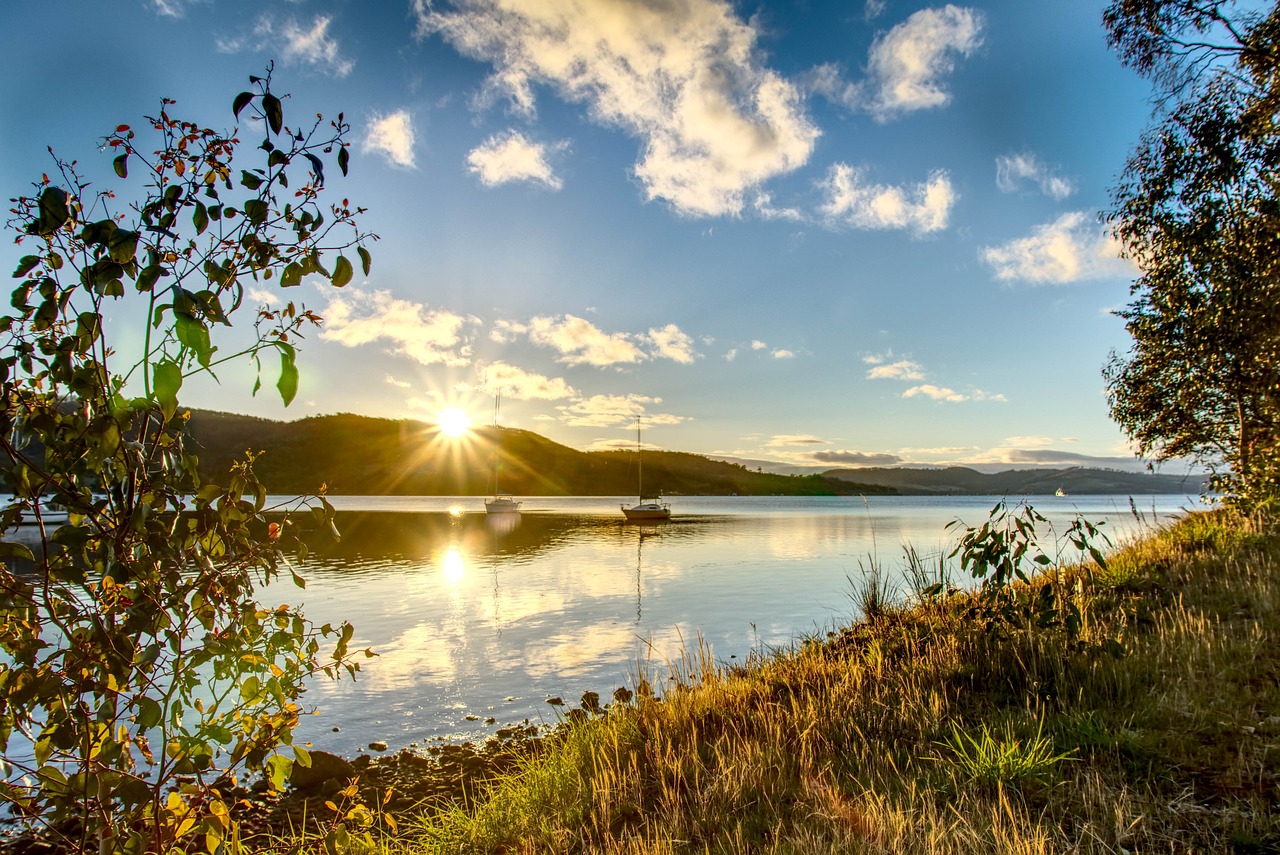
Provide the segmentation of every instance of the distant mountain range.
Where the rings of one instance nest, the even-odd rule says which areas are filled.
[[[433,425],[417,421],[383,419],[347,414],[311,417],[289,422],[193,409],[188,424],[205,478],[222,482],[231,463],[249,451],[258,454],[254,470],[272,493],[309,493],[326,486],[330,493],[344,495],[485,495],[493,492],[495,469],[502,492],[520,495],[634,495],[637,491],[637,454],[630,450],[581,452],[522,429],[478,427],[459,440],[446,440]],[[1056,492],[1120,494],[1197,493],[1203,488],[1198,479],[1092,469],[1024,470],[986,474],[963,468],[931,469],[889,468],[839,469],[807,474],[776,474],[691,453],[646,450],[643,455],[644,488],[667,495],[829,495],[890,494],[919,495],[1036,495]]]

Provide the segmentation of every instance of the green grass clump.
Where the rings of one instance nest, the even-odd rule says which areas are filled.
[[[518,767],[468,802],[400,819],[376,844],[386,853],[870,853],[1247,853],[1280,851],[1280,538],[1216,512],[1194,515],[1111,554],[1104,569],[1054,568],[1055,589],[1070,595],[1081,620],[1068,626],[1005,623],[994,629],[971,620],[972,595],[953,594],[912,602],[887,602],[877,587],[872,618],[738,667],[715,666],[704,655],[660,701],[642,692],[601,712],[573,716]]]

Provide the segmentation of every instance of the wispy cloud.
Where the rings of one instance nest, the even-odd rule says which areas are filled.
[[[1060,201],[1075,193],[1074,184],[1040,161],[1033,153],[1022,153],[996,157],[996,177],[997,187],[1004,192],[1017,192],[1026,182],[1036,186],[1042,193]]]
[[[301,25],[291,18],[284,21],[280,28],[283,40],[280,46],[285,63],[296,63],[306,65],[336,77],[345,77],[353,70],[354,61],[342,57],[338,43],[328,32],[333,19],[326,15],[317,15],[309,25]]]
[[[492,394],[500,393],[505,396],[522,400],[563,400],[577,397],[579,393],[562,378],[553,378],[531,372],[517,366],[498,361],[484,366],[481,372],[483,389]]]
[[[771,352],[772,358],[781,360],[786,359],[791,359],[796,357],[796,353],[790,349],[778,348]]]
[[[494,65],[487,89],[529,116],[535,111],[535,86],[548,83],[571,101],[587,104],[593,118],[631,133],[642,141],[642,157],[633,170],[649,198],[666,200],[679,212],[697,217],[740,213],[747,190],[806,163],[819,133],[803,111],[799,90],[760,62],[755,26],[738,18],[732,5],[722,0],[689,0],[679,3],[637,3],[626,0],[569,0],[557,4],[538,0],[459,0],[452,11],[441,11],[422,1],[414,5],[421,35],[439,34],[463,53]]]
[[[764,445],[771,448],[778,447],[789,447],[820,444],[829,444],[830,441],[810,434],[798,434],[796,435],[776,435],[770,438]]]
[[[966,393],[957,391],[950,388],[931,384],[921,384],[912,387],[903,392],[902,398],[926,397],[936,401],[956,402],[973,401],[989,401],[1004,402],[1008,400],[1005,395],[989,393],[976,389]]]
[[[435,310],[416,302],[396,298],[386,291],[368,292],[349,287],[333,298],[321,313],[326,321],[319,337],[351,348],[379,342],[385,344],[390,352],[406,356],[424,365],[441,364],[452,366],[468,365],[472,355],[466,330],[479,324],[479,319],[442,310]]]
[[[559,407],[564,422],[569,426],[588,427],[600,427],[623,426],[634,424],[637,418],[642,416],[645,425],[668,424],[678,424],[685,420],[681,417],[670,414],[648,412],[649,405],[661,403],[661,398],[632,394],[628,395],[596,395],[578,400],[569,405]]]
[[[227,53],[237,53],[247,50],[261,51],[280,56],[285,64],[306,66],[329,76],[342,78],[348,76],[354,68],[354,61],[343,57],[338,41],[328,33],[334,18],[327,15],[317,15],[308,23],[300,23],[294,18],[277,19],[269,15],[261,15],[250,33],[216,39],[217,50]],[[154,6],[161,14],[173,17],[182,17],[185,4],[177,0],[153,0]]]
[[[956,56],[968,57],[981,46],[983,21],[981,13],[949,4],[941,9],[922,9],[878,39],[870,49],[867,107],[878,120],[886,121],[903,113],[946,105],[951,98],[943,79],[954,70]]]
[[[555,173],[548,159],[549,153],[563,149],[568,145],[562,142],[550,145],[533,142],[517,131],[510,130],[503,134],[491,136],[481,145],[471,151],[467,157],[468,170],[477,176],[482,183],[490,187],[513,182],[526,182],[538,184],[557,190],[562,187],[562,180]]]
[[[947,173],[938,170],[930,175],[927,182],[908,187],[870,184],[866,182],[861,169],[843,163],[832,166],[822,186],[826,198],[820,209],[829,224],[866,229],[909,229],[919,234],[934,232],[946,228],[951,208],[956,198]]]
[[[683,364],[690,364],[701,355],[694,348],[693,339],[674,324],[669,324],[661,328],[651,328],[648,332],[648,336],[655,348],[655,355]]]
[[[1136,272],[1131,264],[1120,257],[1120,244],[1097,224],[1091,224],[1085,212],[1069,212],[1053,222],[1035,227],[1030,236],[983,250],[983,260],[994,269],[996,278],[1007,281],[1061,284],[1093,279],[1131,276]]]
[[[404,109],[385,115],[375,114],[371,119],[361,147],[364,151],[378,153],[397,166],[412,168],[415,164],[414,147],[416,138],[411,114]]]
[[[911,381],[925,379],[925,372],[920,364],[911,360],[902,359],[891,363],[877,364],[867,371],[866,378],[873,379],[906,380]]]

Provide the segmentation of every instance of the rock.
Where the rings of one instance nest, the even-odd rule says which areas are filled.
[[[388,750],[388,744],[384,741],[375,741],[369,743],[368,746],[370,750],[382,752]]]
[[[336,780],[344,782],[357,774],[354,765],[343,758],[325,751],[313,750],[310,753],[311,765],[307,767],[296,761],[293,765],[289,782],[298,790],[321,789],[327,781]]]

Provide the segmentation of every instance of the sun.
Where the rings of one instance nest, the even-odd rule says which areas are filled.
[[[437,425],[442,434],[447,437],[455,439],[464,436],[470,431],[471,425],[470,416],[463,410],[451,407],[443,410],[438,414]]]

